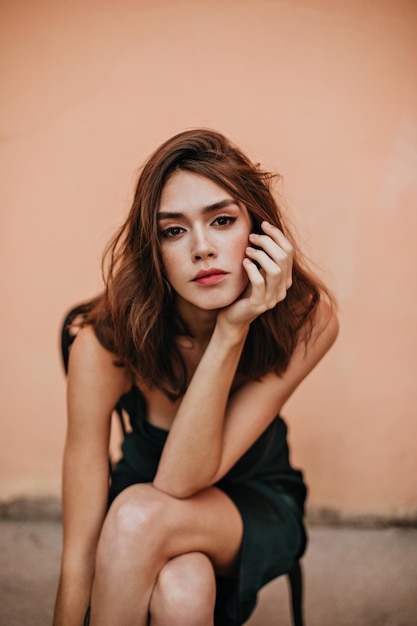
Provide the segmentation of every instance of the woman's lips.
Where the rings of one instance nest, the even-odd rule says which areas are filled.
[[[228,273],[221,270],[215,269],[207,270],[199,272],[194,278],[193,281],[200,285],[204,286],[208,286],[215,285],[222,281],[226,277]]]

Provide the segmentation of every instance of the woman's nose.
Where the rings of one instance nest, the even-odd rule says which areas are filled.
[[[192,255],[194,260],[200,260],[206,258],[215,256],[216,252],[214,243],[210,237],[206,232],[202,231],[198,231],[194,233],[193,240],[193,246]]]

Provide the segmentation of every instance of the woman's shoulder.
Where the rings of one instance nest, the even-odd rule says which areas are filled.
[[[335,303],[326,298],[321,298],[318,303],[313,315],[312,326],[312,338],[317,337],[323,334],[330,347],[337,338],[339,330],[339,321]]]
[[[109,358],[111,354],[110,352],[106,350],[99,340],[92,325],[93,324],[85,324],[78,328],[74,335],[74,337],[70,352],[70,355],[77,354],[78,359],[91,359],[100,361]]]
[[[96,334],[94,328],[91,324],[84,324],[77,332],[70,350],[69,361],[69,376],[76,374],[87,377],[90,379],[100,379],[101,384],[105,381],[112,386],[117,386],[122,394],[128,391],[132,385],[132,380],[129,369],[121,364],[118,357],[103,346]]]

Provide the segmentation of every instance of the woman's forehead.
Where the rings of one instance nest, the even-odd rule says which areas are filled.
[[[197,173],[188,171],[178,170],[169,177],[162,190],[160,199],[159,212],[171,212],[182,213],[188,210],[203,210],[215,204],[224,202],[236,203],[236,200],[229,191],[209,178]]]

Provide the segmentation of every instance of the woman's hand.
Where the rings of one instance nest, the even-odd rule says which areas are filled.
[[[280,230],[274,226],[265,221],[260,225],[265,234],[250,234],[249,240],[255,247],[248,247],[246,251],[247,257],[243,260],[243,265],[248,275],[249,283],[242,295],[233,303],[219,312],[218,321],[225,321],[235,325],[248,325],[266,310],[274,308],[278,302],[284,300],[292,283],[293,247]]]

